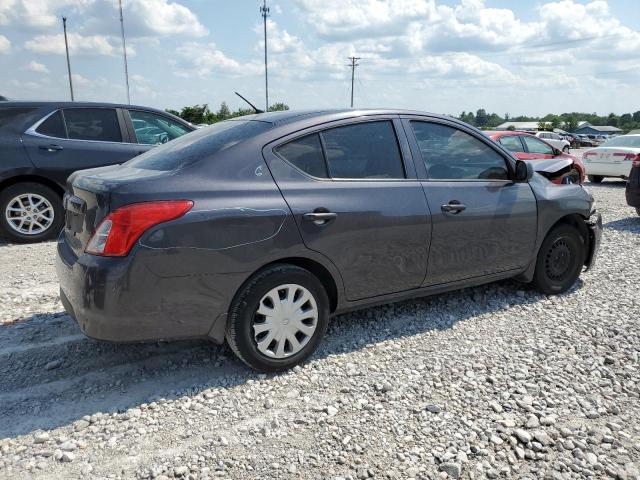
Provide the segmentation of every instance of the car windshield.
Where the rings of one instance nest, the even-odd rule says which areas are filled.
[[[268,130],[272,125],[263,121],[239,120],[227,120],[197,130],[157,147],[125,163],[128,167],[151,170],[170,171],[183,168],[216,153],[232,147],[242,141]]]
[[[605,142],[602,146],[605,147],[623,147],[640,148],[640,135],[635,136],[619,136]]]

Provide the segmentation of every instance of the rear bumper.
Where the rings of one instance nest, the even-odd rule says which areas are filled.
[[[589,232],[589,249],[585,265],[587,271],[594,266],[599,249],[603,230],[601,213],[594,211],[586,222],[585,222]]]
[[[60,297],[66,312],[74,318],[85,335],[100,340],[118,342],[152,341],[165,339],[202,338],[208,337],[218,342],[223,342],[224,329],[214,328],[217,320],[224,317],[219,300],[202,294],[192,278],[178,277],[161,277],[151,272],[143,260],[136,259],[134,255],[120,258],[101,257],[85,254],[77,257],[65,241],[64,232],[58,240],[56,269],[60,285]]]

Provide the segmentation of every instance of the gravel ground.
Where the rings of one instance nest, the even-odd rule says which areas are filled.
[[[235,359],[227,347],[198,342],[121,345],[103,344],[84,338],[58,302],[53,243],[25,246],[0,244],[0,478],[303,478],[308,479],[417,478],[603,478],[640,479],[640,252],[640,218],[625,204],[623,182],[589,185],[604,216],[605,231],[598,263],[568,294],[548,298],[514,282],[503,282],[444,295],[365,310],[335,318],[321,347],[309,363],[284,375],[266,376],[250,372]]]

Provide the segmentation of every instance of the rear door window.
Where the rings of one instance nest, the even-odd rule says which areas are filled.
[[[376,121],[349,125],[326,130],[321,133],[330,176],[334,178],[353,179],[398,179],[405,178],[403,162],[394,128],[391,121]]]
[[[36,132],[42,135],[59,138],[67,138],[64,121],[60,109],[51,115],[42,123],[37,127]]]
[[[316,133],[289,142],[276,148],[274,152],[291,164],[309,175],[320,178],[327,178],[328,174],[319,135]]]
[[[122,137],[119,123],[115,109],[105,108],[70,108],[64,110],[64,117],[69,139],[113,142],[122,142]]]

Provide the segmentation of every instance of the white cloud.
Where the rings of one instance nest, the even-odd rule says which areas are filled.
[[[128,0],[124,5],[125,25],[129,34],[133,36],[158,35],[177,35],[193,37],[200,37],[208,35],[208,31],[190,9],[180,3],[167,0]]]
[[[11,42],[5,36],[1,35],[0,36],[0,54],[6,53],[10,53],[9,52],[11,48]]]
[[[254,61],[255,62],[242,63],[228,57],[212,43],[208,44],[193,42],[188,42],[175,49],[178,59],[176,62],[176,71],[178,75],[183,76],[195,75],[203,77],[209,76],[215,73],[225,76],[250,75],[257,73],[262,69],[260,62]]]
[[[85,77],[79,74],[73,74],[71,75],[73,82],[74,86],[87,87],[93,85],[93,82]]]
[[[49,71],[47,67],[43,64],[35,61],[31,61],[25,68],[28,70],[32,72],[39,73],[49,73]]]
[[[63,11],[67,14],[74,12],[82,12],[85,8],[94,4],[95,0],[0,0],[0,24],[17,24],[40,29],[55,26],[61,22],[59,12]]]
[[[76,33],[68,33],[68,38],[69,50],[71,55],[113,55],[119,52],[118,47],[111,44],[114,40],[108,37],[101,35],[92,35],[86,36]],[[25,48],[35,53],[48,54],[65,54],[64,34],[55,34],[53,35],[39,35],[25,42]],[[128,48],[128,55],[130,49]]]

